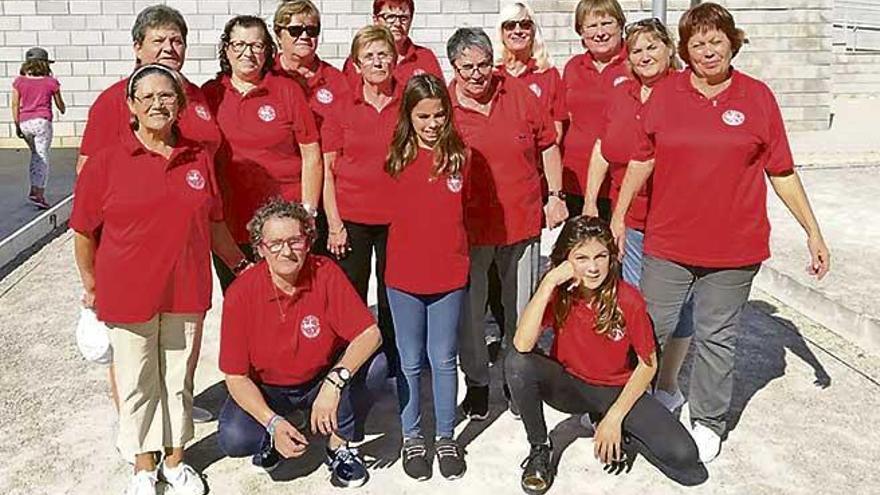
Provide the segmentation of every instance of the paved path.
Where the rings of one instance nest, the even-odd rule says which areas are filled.
[[[1,149],[0,154],[0,239],[4,238],[36,217],[41,211],[26,201],[29,190],[29,168],[30,152],[25,149]],[[76,149],[68,148],[64,149],[52,149],[50,157],[50,172],[46,198],[53,205],[71,194],[75,175]]]

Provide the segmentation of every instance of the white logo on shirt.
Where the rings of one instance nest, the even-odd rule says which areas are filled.
[[[302,319],[300,327],[302,334],[309,339],[313,339],[317,337],[320,333],[321,328],[319,318],[313,315],[308,315]]]
[[[426,73],[426,71],[420,68],[416,68],[412,73],[412,76],[416,76],[421,75]]]
[[[332,103],[334,99],[334,95],[330,90],[325,88],[322,88],[317,91],[316,95],[316,99],[321,103],[326,105]]]
[[[199,170],[192,169],[187,172],[186,177],[186,182],[192,189],[197,190],[201,190],[205,188],[206,183],[205,179]]]
[[[724,123],[730,126],[738,126],[743,124],[745,120],[745,116],[742,112],[735,110],[730,109],[724,112],[722,116]]]
[[[542,90],[540,86],[536,83],[533,83],[529,85],[529,87],[534,94],[538,97],[540,98],[542,94]]]
[[[618,77],[614,79],[613,84],[614,88],[622,84],[628,80],[628,76],[618,76]]]
[[[273,121],[276,117],[276,111],[272,106],[267,104],[262,106],[258,109],[258,114],[259,118],[265,122],[269,122]]]
[[[197,116],[206,121],[211,121],[211,114],[205,106],[199,104],[195,106],[195,112]]]
[[[608,338],[615,342],[617,342],[623,339],[625,332],[624,328],[617,327],[612,329],[608,331]]]
[[[454,175],[450,175],[447,179],[447,187],[450,191],[454,193],[458,193],[461,191],[463,184],[462,178],[460,174],[456,174]]]

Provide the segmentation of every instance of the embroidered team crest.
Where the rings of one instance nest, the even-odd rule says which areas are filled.
[[[317,91],[316,95],[316,99],[321,103],[326,105],[332,103],[334,99],[334,95],[328,88],[322,88]]]
[[[542,94],[542,90],[540,86],[536,83],[533,83],[529,85],[529,87],[534,94],[538,97],[540,98]]]
[[[426,72],[426,71],[420,68],[418,68],[413,71],[412,76],[416,76],[425,74]]]
[[[312,315],[308,315],[302,319],[300,327],[302,334],[309,339],[313,339],[317,337],[320,333],[320,321],[316,316]]]
[[[613,84],[614,88],[622,84],[628,80],[629,78],[626,76],[618,76],[618,77],[614,79]]]
[[[267,104],[262,106],[258,109],[258,114],[259,118],[265,122],[269,122],[273,121],[276,117],[276,111],[272,106]]]
[[[462,189],[463,183],[462,177],[459,173],[454,175],[450,175],[447,179],[447,187],[451,192],[455,193],[459,193]]]
[[[201,190],[205,188],[206,182],[204,177],[199,170],[192,169],[187,172],[186,177],[186,182],[192,189],[197,190]]]
[[[741,111],[731,109],[724,112],[722,116],[724,123],[730,126],[738,126],[743,124],[745,120],[745,116]]]
[[[209,121],[211,120],[211,115],[207,108],[203,105],[199,104],[194,107],[196,115],[202,119],[202,120]]]
[[[623,339],[625,332],[625,328],[616,327],[612,329],[607,333],[608,338],[615,342],[617,342]]]

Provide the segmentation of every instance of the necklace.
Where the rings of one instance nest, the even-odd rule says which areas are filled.
[[[271,270],[270,272],[270,283],[272,287],[275,298],[276,305],[279,313],[279,316],[282,322],[286,322],[287,320],[286,315],[286,311],[282,307],[280,300],[281,298],[275,283],[272,277]]]

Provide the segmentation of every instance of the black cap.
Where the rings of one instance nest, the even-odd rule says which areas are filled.
[[[55,62],[49,59],[49,54],[45,49],[38,47],[34,47],[27,50],[25,57],[26,61],[35,60],[42,60],[51,63]]]

